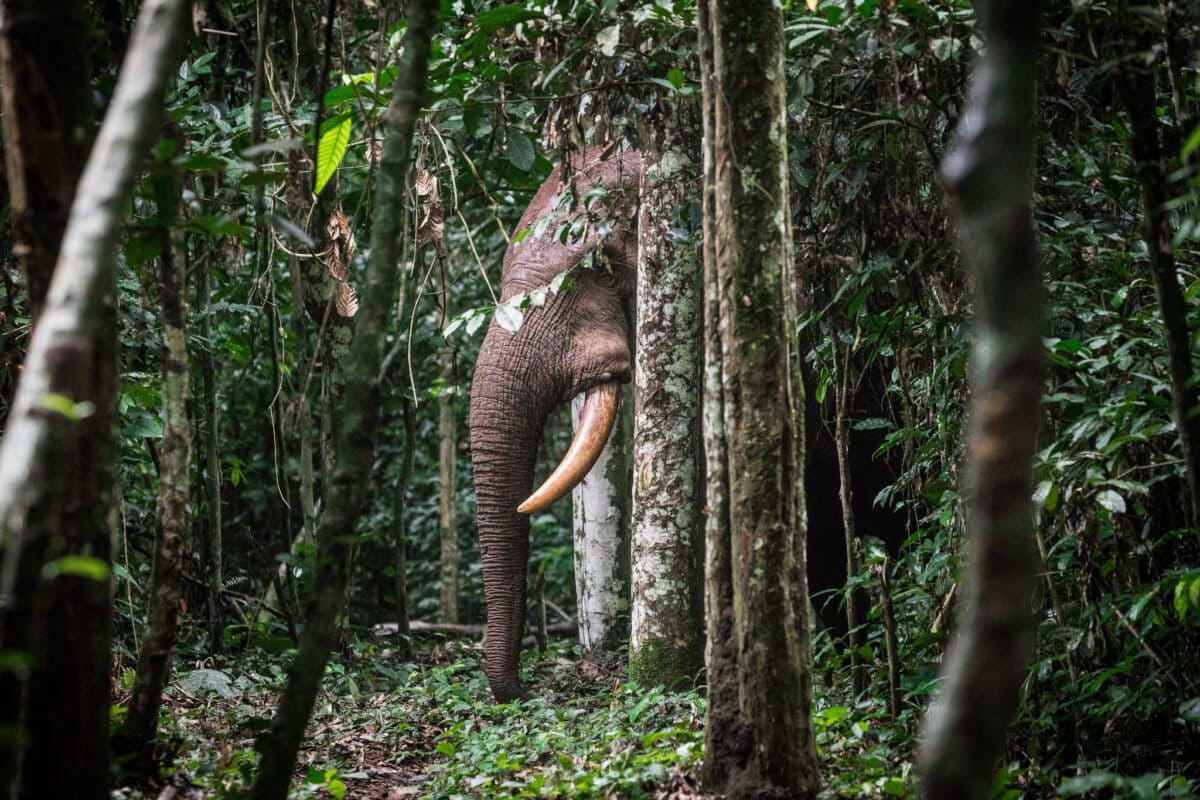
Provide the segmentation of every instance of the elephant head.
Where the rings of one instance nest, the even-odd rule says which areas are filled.
[[[502,703],[522,695],[517,664],[526,616],[526,579],[530,515],[566,495],[585,476],[604,446],[616,413],[617,384],[630,381],[633,362],[630,341],[636,262],[636,199],[642,159],[637,151],[614,154],[592,149],[559,166],[540,188],[519,223],[518,232],[529,231],[508,247],[503,262],[501,304],[519,294],[548,286],[560,274],[571,269],[573,288],[549,295],[542,306],[528,309],[520,328],[511,332],[493,319],[481,348],[471,389],[470,432],[487,620],[485,670],[495,698]],[[578,433],[561,464],[537,491],[533,493],[534,465],[545,422],[553,409],[583,391],[587,393]],[[597,196],[609,198],[598,215],[585,207]],[[549,216],[554,219],[539,237],[532,231]],[[581,262],[594,253],[599,268],[584,268]],[[560,237],[554,233],[565,223],[572,234]]]

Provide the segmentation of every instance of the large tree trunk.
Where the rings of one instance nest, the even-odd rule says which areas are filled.
[[[1130,129],[1129,142],[1142,195],[1143,212],[1142,233],[1147,249],[1149,271],[1155,286],[1166,339],[1169,363],[1173,414],[1179,437],[1189,495],[1188,507],[1191,525],[1195,529],[1200,522],[1200,390],[1193,367],[1187,304],[1179,283],[1173,243],[1174,229],[1166,205],[1171,196],[1159,133],[1160,127],[1156,106],[1155,71],[1160,67],[1156,58],[1149,63],[1142,57],[1160,50],[1158,32],[1140,15],[1124,15],[1120,28],[1120,35],[1129,37],[1138,53],[1137,57],[1126,54],[1116,72],[1116,88],[1129,117]]]
[[[4,120],[4,148],[10,196],[14,254],[20,261],[25,281],[28,318],[35,321],[42,306],[58,255],[59,245],[92,135],[93,109],[90,86],[92,76],[88,59],[88,18],[81,0],[5,0],[0,6],[0,104]]]
[[[641,127],[642,171],[640,187],[637,305],[636,315],[633,513],[631,555],[631,609],[630,676],[645,685],[665,684],[698,676],[703,664],[702,602],[699,563],[701,549],[700,520],[702,482],[698,478],[701,353],[696,241],[687,209],[698,168],[690,158],[699,135],[693,108],[680,108],[674,114],[653,112]]]
[[[21,756],[19,797],[106,798],[108,781],[109,633],[111,622],[110,557],[116,379],[115,306],[115,261],[126,209],[145,153],[158,133],[164,89],[176,66],[188,4],[179,0],[148,0],[142,11],[112,101],[76,195],[43,311],[31,340],[29,354],[0,450],[0,541],[4,554],[0,593],[8,606],[0,610],[0,649],[23,651],[29,666],[23,696],[1,698],[0,706],[21,702],[24,749]],[[0,775],[0,796],[9,796],[15,771]]]
[[[2,243],[19,260],[25,284],[25,316],[36,321],[52,276],[62,235],[91,136],[91,107],[88,99],[87,20],[80,0],[5,0],[0,6],[0,107],[3,116],[5,167],[11,223],[11,239]],[[17,671],[0,667],[0,776],[15,776],[17,748],[10,744],[19,727],[21,683]],[[10,282],[5,265],[6,329],[0,336],[0,352],[4,353],[3,409],[0,413],[1,426],[17,383],[22,355],[17,333],[16,287]],[[24,652],[33,619],[27,616],[11,620],[6,638],[0,638],[0,646]],[[72,60],[60,57],[64,49],[80,55]],[[36,558],[26,562],[26,569],[37,569]],[[0,557],[5,546],[0,537]],[[0,600],[0,615],[6,613]]]
[[[710,555],[708,605],[721,641],[709,647],[710,742],[721,742],[706,758],[707,778],[731,797],[814,797],[820,786],[811,716],[812,673],[803,560],[803,397],[798,370],[797,319],[787,178],[782,7],[769,1],[710,0],[700,18],[702,40],[711,40],[707,109],[706,175],[712,182],[712,213],[706,215],[706,256],[716,264],[706,267],[706,307],[716,314],[719,337],[720,407],[706,412],[706,440],[722,439],[710,453],[708,473],[716,487],[708,505],[723,516],[709,521],[709,547],[726,549],[719,557]],[[732,602],[732,620],[725,621],[723,602]]]
[[[930,713],[919,761],[924,778],[923,795],[932,799],[980,800],[990,797],[993,778],[1033,643],[1032,599],[1036,559],[1032,529],[1032,469],[1042,389],[1042,287],[1032,226],[1031,201],[1034,148],[1034,101],[1039,5],[1036,0],[980,0],[976,5],[985,51],[976,66],[969,103],[956,145],[942,162],[943,180],[956,205],[963,249],[974,282],[977,339],[968,442],[968,568],[962,582],[966,616],[943,664],[944,689]]]
[[[163,332],[162,397],[163,436],[160,452],[158,515],[146,627],[139,652],[132,695],[117,745],[118,755],[133,756],[129,766],[148,776],[155,765],[154,748],[162,692],[170,673],[170,656],[176,640],[180,598],[182,594],[184,544],[191,521],[188,511],[191,432],[186,403],[189,375],[185,324],[186,312],[182,271],[177,267],[174,228],[178,218],[179,187],[169,164],[160,164],[153,182],[159,217],[161,247],[160,266],[160,301]]]
[[[619,414],[607,444],[591,471],[573,491],[574,568],[576,589],[579,641],[585,653],[610,653],[627,643],[629,630],[629,599],[630,457],[632,416],[629,412],[631,392],[623,387]],[[584,400],[584,395],[577,395],[572,402],[572,420],[577,431]]]
[[[372,224],[372,243],[353,340],[345,365],[345,390],[335,467],[326,494],[327,504],[318,530],[315,589],[307,608],[305,629],[270,731],[258,746],[262,755],[259,775],[250,793],[255,800],[282,800],[286,797],[299,746],[311,714],[327,659],[336,635],[348,581],[353,534],[360,515],[373,458],[379,403],[380,372],[388,317],[398,286],[399,239],[412,139],[425,87],[432,38],[436,29],[440,4],[434,0],[416,0],[408,5],[409,16],[392,97],[385,117],[388,131],[379,170]]]

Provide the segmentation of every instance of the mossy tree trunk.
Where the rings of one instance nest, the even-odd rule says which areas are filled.
[[[345,384],[335,464],[325,493],[327,504],[318,527],[314,593],[307,606],[299,650],[290,668],[287,683],[269,733],[260,742],[260,772],[250,794],[256,800],[282,800],[286,797],[297,754],[316,698],[324,668],[335,639],[347,589],[355,529],[365,500],[378,424],[380,377],[388,318],[398,286],[400,230],[412,140],[425,87],[432,38],[436,29],[440,4],[435,0],[414,0],[408,4],[408,23],[391,100],[385,115],[387,131],[376,187],[371,244],[352,343],[344,364]]]
[[[1123,54],[1115,73],[1117,92],[1129,118],[1129,144],[1142,196],[1142,234],[1147,250],[1149,272],[1155,285],[1160,313],[1166,336],[1173,414],[1179,438],[1189,495],[1187,506],[1192,527],[1200,526],[1200,386],[1192,360],[1192,333],[1189,328],[1187,303],[1179,282],[1174,249],[1174,226],[1166,204],[1172,195],[1168,174],[1178,165],[1169,166],[1165,163],[1160,121],[1156,105],[1156,74],[1162,66],[1161,30],[1142,14],[1121,13],[1118,36],[1127,38],[1134,52]],[[1179,142],[1178,127],[1183,121],[1177,118],[1167,141]],[[1182,112],[1183,101],[1177,101],[1177,111]],[[1166,158],[1175,161],[1173,153]],[[1168,42],[1176,37],[1168,35]]]
[[[820,787],[811,714],[812,672],[803,563],[803,392],[798,373],[797,316],[788,195],[782,7],[769,1],[710,0],[699,16],[705,65],[706,149],[706,200],[711,199],[711,212],[706,212],[706,308],[715,317],[708,344],[720,348],[709,360],[705,420],[710,476],[707,607],[719,640],[708,648],[709,701],[708,742],[717,744],[706,757],[706,779],[731,797],[813,798]]]
[[[640,183],[637,304],[636,315],[633,512],[632,516],[630,676],[641,683],[670,685],[679,679],[694,679],[703,665],[702,586],[698,564],[702,542],[700,519],[702,482],[698,480],[701,352],[696,225],[688,218],[689,204],[700,168],[692,159],[700,135],[694,108],[677,103],[673,110],[657,109],[644,116],[640,132],[643,170]]]
[[[440,564],[440,620],[446,623],[459,623],[458,604],[460,559],[456,507],[456,496],[458,444],[457,424],[455,407],[454,350],[447,342],[439,352],[441,388],[438,398],[439,421],[439,512]],[[449,289],[444,260],[441,265],[443,275],[440,283],[439,302],[442,328],[449,321]]]
[[[623,387],[617,419],[607,444],[592,469],[572,492],[574,545],[574,571],[576,588],[579,642],[584,652],[598,656],[614,652],[628,641],[629,628],[630,458],[632,418],[630,410],[631,391]],[[572,424],[577,428],[584,400],[581,394],[572,400]]]
[[[6,661],[21,660],[25,667],[21,709],[20,768],[0,775],[0,796],[108,798],[109,638],[112,611],[110,573],[115,446],[116,360],[115,265],[125,214],[144,157],[158,133],[165,87],[177,64],[189,4],[178,0],[148,0],[140,14],[115,92],[73,202],[55,268],[0,449],[0,543],[4,560],[0,593],[8,607],[0,610],[0,648],[9,651]],[[6,621],[16,618],[34,634],[14,649]]]
[[[163,333],[162,379],[162,434],[157,505],[157,519],[146,626],[137,661],[133,691],[121,732],[116,741],[117,755],[132,756],[128,765],[149,778],[155,765],[154,750],[162,692],[170,673],[170,657],[177,638],[179,604],[183,588],[183,555],[191,519],[187,508],[191,462],[191,428],[186,404],[189,376],[186,334],[186,304],[183,289],[183,274],[176,260],[179,252],[173,231],[178,219],[179,184],[170,164],[159,164],[152,182],[159,215],[160,259],[160,304]]]
[[[972,276],[976,317],[976,339],[968,436],[967,569],[961,584],[966,615],[943,663],[944,689],[929,713],[919,763],[923,777],[922,796],[936,800],[982,800],[990,797],[993,778],[1026,671],[1034,630],[1031,608],[1036,560],[1032,524],[1032,472],[1043,380],[1043,290],[1035,244],[1031,208],[1039,2],[1035,0],[981,0],[975,4],[985,49],[975,68],[968,108],[958,132],[958,141],[941,164],[942,179],[955,205],[965,259]]]

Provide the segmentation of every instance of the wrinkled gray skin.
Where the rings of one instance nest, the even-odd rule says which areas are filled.
[[[506,251],[503,267],[501,301],[548,284],[561,272],[571,267],[575,288],[549,297],[544,307],[528,309],[522,326],[514,334],[491,322],[478,359],[471,392],[470,427],[487,621],[484,669],[497,702],[505,702],[523,695],[518,672],[518,658],[525,625],[529,519],[515,510],[533,489],[535,459],[547,418],[554,408],[596,385],[610,381],[629,382],[633,363],[630,342],[636,260],[636,199],[641,160],[636,150],[604,157],[595,149],[574,158],[569,183],[575,202],[569,213],[607,220],[613,229],[602,239],[596,231],[606,224],[589,225],[583,238],[565,244],[555,239],[556,220],[539,239],[530,234]],[[561,165],[539,189],[516,229],[530,228],[555,209],[567,209],[558,202],[564,191]],[[607,188],[613,201],[589,215],[582,208],[584,199],[597,182]],[[575,266],[596,247],[600,247],[612,270]]]

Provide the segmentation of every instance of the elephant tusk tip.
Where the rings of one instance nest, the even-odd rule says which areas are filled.
[[[517,509],[517,513],[528,514],[544,510],[571,491],[582,480],[595,463],[604,447],[615,420],[619,387],[616,383],[608,382],[593,387],[587,392],[577,432],[563,460],[537,491],[527,498]]]

